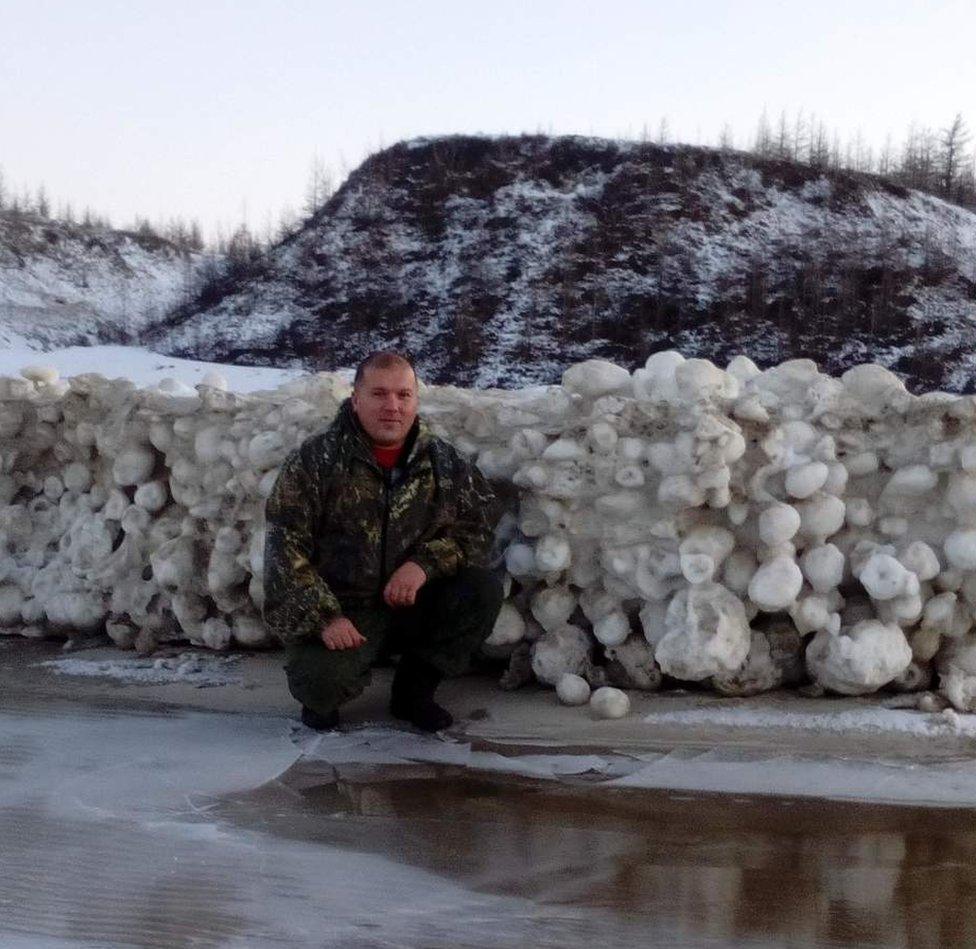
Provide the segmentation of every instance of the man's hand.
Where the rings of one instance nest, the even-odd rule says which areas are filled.
[[[383,593],[384,601],[391,607],[401,607],[413,605],[418,591],[427,580],[427,574],[419,565],[411,561],[407,561],[394,572],[387,583]]]
[[[341,650],[360,647],[367,639],[360,634],[354,625],[348,618],[340,616],[330,622],[322,629],[321,638],[327,649],[334,650]]]

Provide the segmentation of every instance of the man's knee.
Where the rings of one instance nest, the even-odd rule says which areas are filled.
[[[360,654],[359,650],[329,650],[320,642],[309,640],[287,647],[285,669],[289,690],[294,698],[302,704],[316,711],[326,714],[359,694],[368,684],[370,663],[364,652]]]
[[[433,597],[450,610],[463,610],[465,614],[477,616],[493,622],[500,609],[503,598],[503,585],[496,573],[485,568],[471,567],[462,567],[455,576],[431,583]]]

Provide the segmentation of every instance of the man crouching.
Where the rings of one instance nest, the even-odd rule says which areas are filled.
[[[400,654],[391,692],[390,713],[428,732],[450,727],[453,717],[432,698],[442,677],[464,673],[474,652],[491,631],[502,601],[501,581],[485,568],[492,537],[493,494],[484,477],[446,442],[432,435],[418,413],[417,377],[410,362],[398,353],[371,354],[357,369],[352,397],[343,403],[331,427],[306,440],[284,463],[266,507],[265,621],[286,646],[286,672],[290,692],[302,705],[302,722],[319,730],[337,726],[339,706],[360,694],[370,681],[370,668],[381,654]]]

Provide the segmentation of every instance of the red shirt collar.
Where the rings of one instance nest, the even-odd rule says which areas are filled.
[[[393,447],[387,447],[379,446],[374,444],[372,447],[374,457],[379,465],[386,470],[390,470],[395,467],[403,451],[404,445]]]

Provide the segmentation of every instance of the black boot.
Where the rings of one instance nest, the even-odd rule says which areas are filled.
[[[435,732],[449,727],[453,722],[453,718],[449,712],[433,700],[433,695],[442,678],[441,674],[436,668],[420,659],[408,655],[402,657],[397,667],[392,686],[390,712],[394,717],[408,721],[422,731]]]
[[[326,731],[335,729],[339,725],[340,721],[338,710],[334,709],[326,715],[321,714],[304,705],[303,704],[301,714],[301,720],[303,724],[312,729],[318,731]]]

